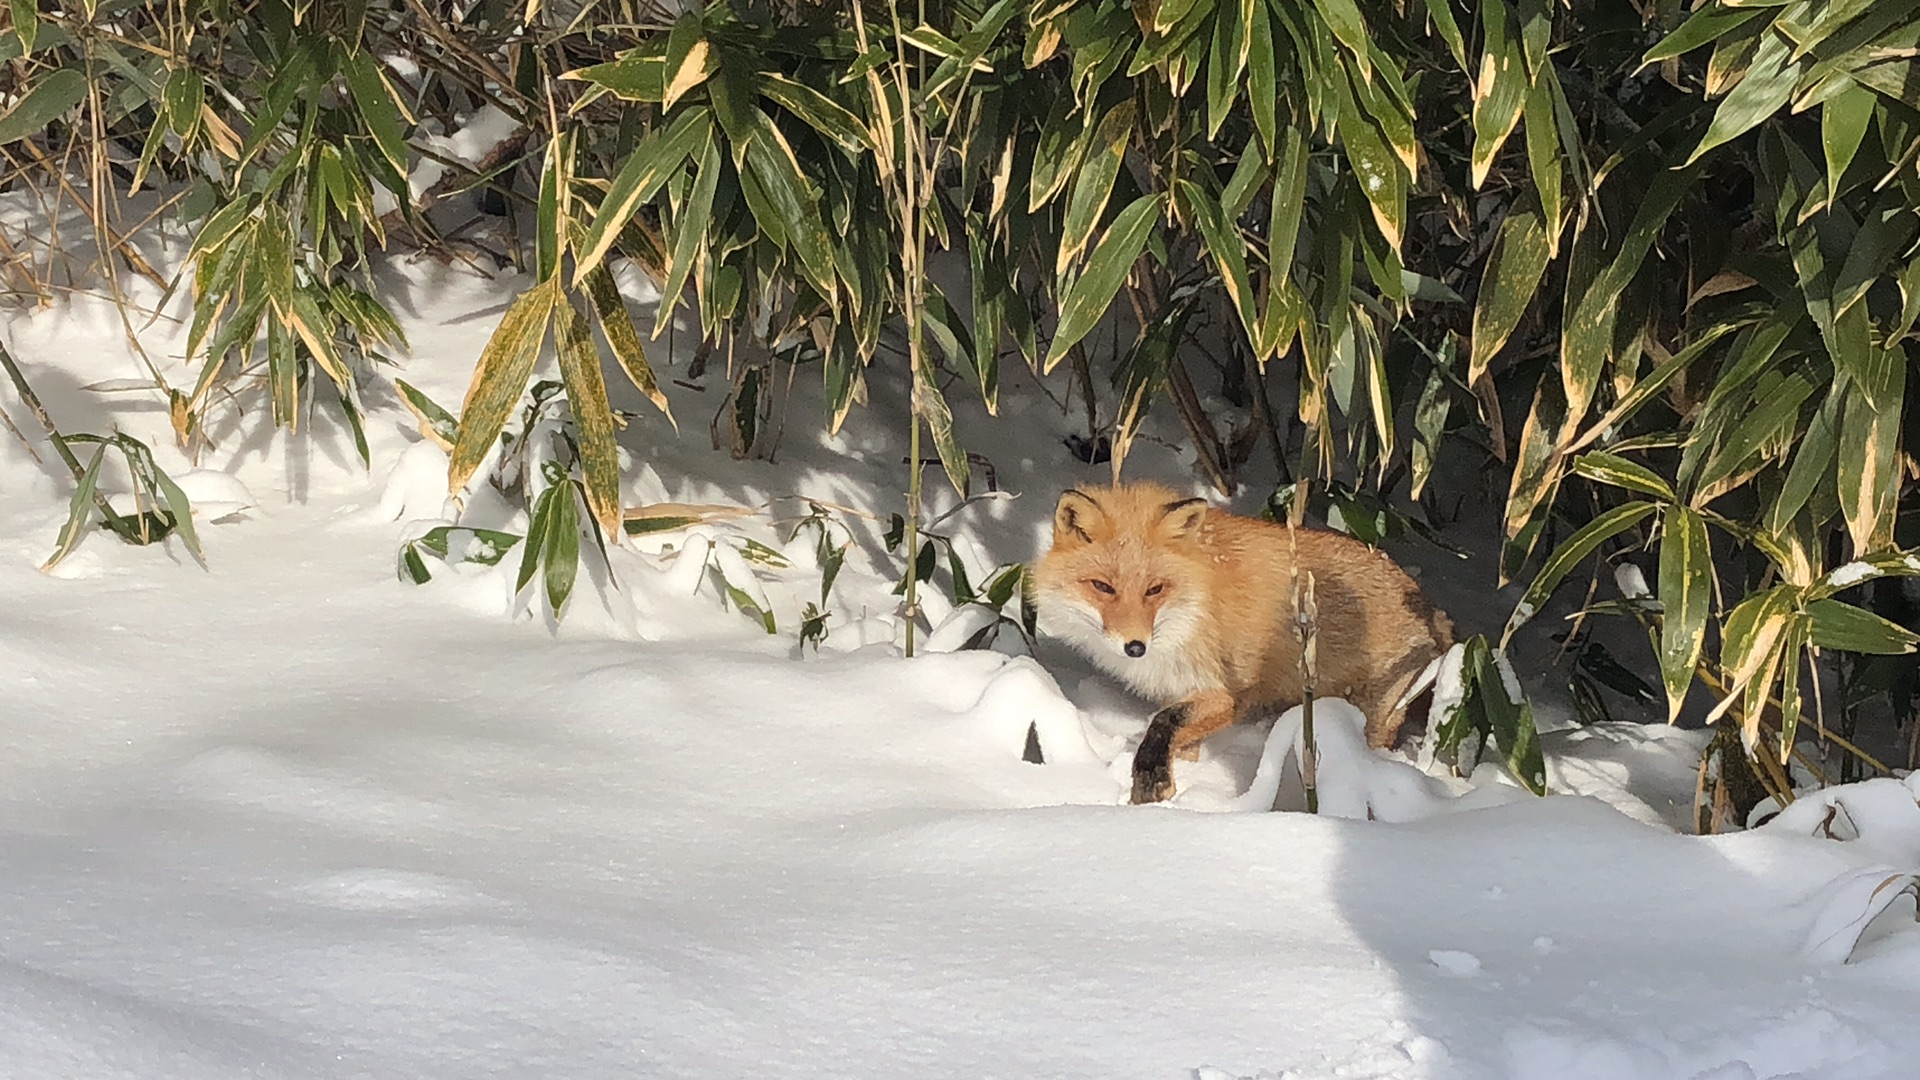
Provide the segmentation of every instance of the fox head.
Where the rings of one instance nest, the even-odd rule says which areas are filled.
[[[1181,497],[1158,485],[1133,485],[1064,492],[1055,509],[1051,548],[1035,568],[1035,598],[1042,626],[1049,634],[1067,640],[1104,667],[1130,677],[1135,666],[1158,667],[1170,658],[1157,654],[1182,648],[1199,622],[1205,603],[1198,545],[1209,507],[1203,499]]]

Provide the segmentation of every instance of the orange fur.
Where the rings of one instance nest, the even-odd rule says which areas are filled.
[[[1299,704],[1303,694],[1302,647],[1294,629],[1295,567],[1312,577],[1318,615],[1316,695],[1345,697],[1367,716],[1367,740],[1376,747],[1392,746],[1404,719],[1402,697],[1431,661],[1453,642],[1450,621],[1424,599],[1416,583],[1384,554],[1344,535],[1239,517],[1155,484],[1066,491],[1056,508],[1052,547],[1034,568],[1034,597],[1043,631],[1069,642],[1140,695],[1161,706],[1136,757],[1134,802],[1157,801],[1171,794],[1170,754],[1188,755],[1204,737],[1230,724]]]

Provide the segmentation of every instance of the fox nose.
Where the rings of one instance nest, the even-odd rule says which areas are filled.
[[[1144,655],[1147,650],[1146,642],[1138,640],[1134,640],[1126,643],[1124,647],[1124,651],[1128,657],[1134,658],[1138,658]]]

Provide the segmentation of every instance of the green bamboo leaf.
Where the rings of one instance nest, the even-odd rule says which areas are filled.
[[[87,96],[89,84],[83,72],[70,68],[60,68],[38,79],[0,118],[0,147],[39,133],[82,102]]]
[[[1283,134],[1280,156],[1275,166],[1270,208],[1268,265],[1270,274],[1277,281],[1286,279],[1291,272],[1298,241],[1306,197],[1310,150],[1306,131],[1290,125]]]
[[[355,108],[387,163],[403,178],[407,175],[407,146],[402,126],[402,111],[372,52],[358,49],[342,49],[342,71]]]
[[[1606,414],[1592,424],[1566,447],[1569,452],[1575,452],[1593,442],[1608,431],[1617,429],[1622,422],[1634,415],[1677,376],[1727,334],[1733,331],[1738,324],[1727,322],[1713,325],[1704,334],[1640,379]]]
[[[701,150],[692,190],[671,221],[671,245],[665,280],[661,287],[662,306],[653,322],[655,339],[669,325],[695,264],[711,254],[707,241],[717,189],[722,170],[718,140],[708,139]],[[655,401],[664,409],[664,397]],[[605,268],[600,266],[592,272],[599,273]],[[607,309],[602,307],[603,319]]]
[[[981,241],[967,244],[970,264],[969,277],[973,327],[973,340],[979,379],[984,400],[989,413],[997,415],[999,394],[999,351],[1009,303],[1023,304],[1022,299],[1012,290],[1001,253],[992,245]],[[969,234],[976,237],[987,235],[988,228],[983,215],[973,214],[969,216]]]
[[[1767,532],[1778,536],[1785,533],[1818,486],[1833,474],[1834,456],[1837,444],[1837,422],[1841,406],[1847,395],[1842,386],[1829,393],[1822,407],[1810,421],[1779,492],[1767,509],[1764,526]]]
[[[1544,762],[1530,705],[1503,648],[1488,654],[1488,664],[1474,680],[1475,696],[1481,706],[1487,726],[1511,774],[1534,795],[1545,796],[1546,788]]]
[[[1562,143],[1558,129],[1556,92],[1558,80],[1552,65],[1549,61],[1537,77],[1524,105],[1526,149],[1548,243],[1549,257],[1557,254],[1564,213],[1562,186],[1564,170]]]
[[[831,302],[837,293],[832,240],[824,224],[815,190],[806,179],[789,144],[764,113],[753,110],[759,133],[746,145],[743,176],[748,175],[759,182],[760,188],[799,259],[803,275],[816,291]],[[767,223],[756,214],[756,220],[764,227]]]
[[[611,275],[603,265],[587,275],[584,284],[598,322],[618,363],[630,380],[668,419],[677,431],[677,423],[646,356],[642,342]]]
[[[1491,0],[1482,6],[1484,44],[1479,68],[1473,86],[1472,121],[1475,135],[1471,156],[1471,183],[1476,190],[1483,184],[1494,159],[1521,118],[1529,86],[1529,80],[1523,65],[1519,44],[1511,35],[1508,23],[1510,15],[1505,0]]]
[[[1062,226],[1062,236],[1056,259],[1055,274],[1063,275],[1085,248],[1108,205],[1111,191],[1124,158],[1135,120],[1135,105],[1130,97],[1117,104],[1105,114],[1096,131],[1093,141],[1079,167],[1072,185]]]
[[[400,396],[402,402],[415,416],[423,435],[450,452],[454,446],[458,431],[458,422],[453,416],[423,393],[403,380],[395,379],[394,385]]]
[[[1705,5],[1695,10],[1682,25],[1650,49],[1641,59],[1642,68],[1686,53],[1718,39],[1767,11],[1763,6],[1738,6]]]
[[[551,487],[547,493],[553,496],[554,502],[545,547],[543,582],[550,609],[557,621],[560,617],[576,581],[580,556],[581,533],[576,495],[577,483],[569,479]]]
[[[558,277],[537,284],[515,299],[483,349],[463,405],[456,439],[449,466],[449,491],[461,491],[481,463],[488,457],[509,414],[524,392],[556,305],[562,302]]]
[[[1360,109],[1345,79],[1338,79],[1340,108],[1338,133],[1343,148],[1382,235],[1391,249],[1398,253],[1404,229],[1409,178],[1404,166],[1370,117]]]
[[[574,417],[586,498],[591,515],[606,536],[618,541],[623,509],[620,493],[620,472],[612,412],[596,347],[585,315],[571,302],[563,299],[555,307],[555,342],[562,378]]]
[[[1155,316],[1121,362],[1119,402],[1111,444],[1112,459],[1116,472],[1121,468],[1136,434],[1153,401],[1159,398],[1171,372],[1192,306],[1190,300],[1176,301]]]
[[[1901,457],[1901,418],[1905,392],[1906,368],[1900,348],[1868,347],[1865,351],[1876,356],[1882,376],[1874,379],[1875,386],[1855,378],[1854,388],[1843,405],[1839,423],[1837,489],[1850,537],[1857,552],[1873,552],[1891,546],[1902,474]]]
[[[193,557],[205,567],[205,555],[193,523],[191,505],[186,495],[170,477],[153,461],[150,452],[146,457],[146,464],[150,468],[157,493],[168,514],[172,519],[174,528]]]
[[[1492,360],[1518,325],[1535,296],[1550,257],[1550,242],[1539,206],[1530,196],[1514,206],[1501,224],[1483,272],[1473,316],[1468,385],[1478,384]]]
[[[268,319],[266,323],[266,354],[272,418],[276,426],[285,426],[297,431],[300,412],[299,406],[300,374],[293,336],[285,324],[277,319]]]
[[[1845,564],[1829,572],[1804,591],[1806,600],[1824,599],[1866,582],[1888,576],[1903,577],[1920,577],[1920,554],[1895,550],[1865,557]]]
[[[850,153],[859,154],[873,149],[872,140],[864,122],[852,112],[815,89],[776,72],[762,72],[759,77],[757,85],[761,95],[777,103],[824,136],[834,141]]]
[[[1411,450],[1411,478],[1410,497],[1417,501],[1424,491],[1439,453],[1451,407],[1451,397],[1447,391],[1448,382],[1442,365],[1437,361],[1429,375],[1416,406],[1414,420],[1415,440]],[[1451,360],[1454,356],[1453,341],[1450,337],[1443,347],[1443,354]]]
[[[1314,6],[1335,38],[1349,49],[1364,71],[1369,62],[1372,38],[1356,0],[1314,0]]]
[[[1715,722],[1731,708],[1737,698],[1764,699],[1778,669],[1781,649],[1799,618],[1796,610],[1798,589],[1783,584],[1748,596],[1727,615],[1721,626],[1721,661],[1728,678],[1725,697],[1708,713],[1708,723]],[[1751,707],[1746,709],[1744,732],[1749,746],[1753,745],[1764,710]]]
[[[1463,36],[1451,7],[1451,0],[1425,0],[1425,7],[1434,26],[1463,74],[1471,74]]]
[[[1141,253],[1157,221],[1161,207],[1159,195],[1143,195],[1121,211],[1094,250],[1083,273],[1074,282],[1061,305],[1061,317],[1042,370],[1049,373],[1071,346],[1081,340],[1103,316]]]
[[[1036,213],[1063,190],[1075,175],[1095,136],[1098,126],[1085,122],[1072,95],[1063,94],[1058,97],[1040,131],[1029,172],[1027,213]]]
[[[1822,138],[1829,200],[1838,196],[1842,176],[1851,162],[1865,135],[1874,113],[1877,97],[1874,92],[1855,84],[1826,100],[1821,108]]]
[[[1669,723],[1677,720],[1682,703],[1691,684],[1701,650],[1713,591],[1714,565],[1704,522],[1697,512],[1675,502],[1666,508],[1660,554],[1659,584],[1662,615],[1660,642],[1660,663],[1669,709]]]
[[[1662,170],[1655,178],[1645,198],[1640,202],[1614,257],[1575,300],[1569,280],[1572,314],[1563,322],[1561,374],[1568,403],[1568,418],[1573,423],[1585,418],[1612,342],[1620,295],[1632,281],[1675,208],[1686,195],[1694,191],[1699,167],[1676,170]]]
[[[644,48],[629,51],[613,61],[567,72],[562,77],[566,79],[589,81],[625,100],[657,104],[665,99],[666,65],[664,55],[648,55]]]
[[[981,370],[976,360],[975,342],[966,324],[937,283],[928,282],[923,315],[923,331],[930,336],[946,360],[949,367],[971,373],[976,384],[981,387],[984,400],[986,389]]]
[[[1817,647],[1856,653],[1880,655],[1911,654],[1920,643],[1920,635],[1867,610],[1833,599],[1819,599],[1808,603],[1805,608],[1811,632],[1810,642]]]
[[[1785,446],[1798,429],[1801,406],[1814,392],[1814,384],[1806,375],[1796,372],[1777,380],[1749,406],[1733,429],[1705,460],[1688,502],[1699,509],[1744,482],[1763,464],[1763,455]]]
[[[1569,572],[1603,543],[1645,518],[1657,508],[1655,503],[1644,501],[1634,501],[1613,508],[1599,515],[1575,532],[1552,554],[1526,590],[1507,623],[1501,639],[1501,649],[1505,648],[1515,632],[1534,616]]]
[[[661,107],[669,110],[684,95],[697,87],[716,71],[719,65],[717,52],[705,37],[702,19],[696,11],[686,10],[675,22],[668,35],[662,71],[663,82]]]
[[[1207,137],[1215,138],[1237,98],[1240,80],[1246,61],[1247,45],[1245,40],[1246,22],[1251,20],[1252,0],[1234,0],[1217,4],[1207,67]]]
[[[99,470],[107,447],[103,441],[97,447],[79,479],[70,501],[69,516],[58,536],[55,552],[42,564],[41,571],[48,571],[70,554],[77,547],[92,516],[93,504],[98,485]]]
[[[562,205],[568,156],[571,140],[562,135],[556,135],[550,144],[542,170],[536,206],[535,235],[536,259],[536,274],[542,281],[552,277],[556,271],[566,238],[562,223]]]
[[[204,84],[198,73],[187,67],[178,67],[170,74],[163,92],[163,117],[168,128],[182,140],[190,140],[199,128],[204,97]]]
[[[938,383],[934,366],[930,358],[923,353],[919,362],[914,365],[915,400],[918,419],[926,423],[946,475],[956,491],[964,496],[969,486],[969,461],[955,434],[951,409]]]
[[[1272,23],[1273,16],[1267,4],[1257,3],[1249,24],[1247,69],[1248,97],[1254,123],[1262,144],[1270,149],[1278,146],[1278,122],[1276,104],[1279,99],[1277,84],[1277,65]]]
[[[641,205],[653,197],[673,173],[679,170],[689,157],[704,157],[705,144],[714,139],[712,115],[703,105],[688,108],[674,123],[647,136],[629,155],[611,183],[590,225],[575,246],[575,283],[600,263]]]
[[[1791,57],[1791,47],[1780,35],[1766,34],[1761,36],[1755,53],[1743,76],[1721,101],[1707,130],[1684,164],[1691,165],[1709,151],[1743,134],[1788,106],[1805,64],[1795,63]]]
[[[564,485],[556,484],[544,489],[536,499],[530,516],[528,529],[516,578],[515,596],[525,589],[538,571],[547,546],[556,500],[556,492]]]
[[[1205,248],[1216,264],[1229,298],[1238,314],[1249,341],[1256,340],[1258,317],[1244,254],[1245,244],[1226,218],[1223,208],[1197,184],[1181,178],[1175,183],[1176,196],[1186,207],[1199,226]]]
[[[1597,451],[1583,455],[1573,462],[1573,472],[1594,481],[1650,495],[1669,503],[1677,498],[1667,481],[1652,470],[1615,454]]]

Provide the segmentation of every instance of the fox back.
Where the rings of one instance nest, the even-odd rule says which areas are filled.
[[[1157,485],[1139,484],[1065,492],[1056,508],[1051,549],[1034,566],[1034,595],[1042,631],[1072,645],[1144,698],[1164,707],[1220,691],[1232,696],[1233,720],[1299,703],[1304,689],[1301,643],[1295,629],[1295,587],[1310,573],[1316,602],[1316,695],[1345,697],[1368,716],[1368,740],[1379,747],[1393,744],[1402,720],[1401,698],[1430,662],[1452,643],[1451,624],[1421,596],[1417,584],[1384,554],[1339,533],[1289,527],[1230,514]]]

